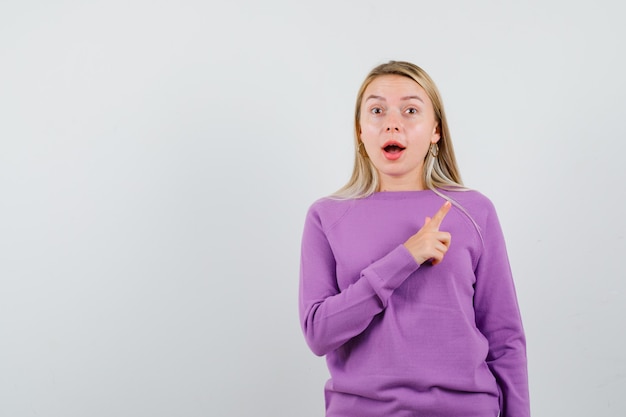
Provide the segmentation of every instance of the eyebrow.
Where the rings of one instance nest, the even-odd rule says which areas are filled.
[[[401,98],[402,101],[413,99],[417,100],[423,103],[424,103],[424,101],[421,97],[414,95],[410,95],[412,96],[406,96]],[[371,95],[366,98],[366,101],[372,99],[377,99],[385,101],[387,100],[384,97],[375,95]]]

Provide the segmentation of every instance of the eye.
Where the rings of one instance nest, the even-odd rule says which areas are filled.
[[[383,108],[378,107],[374,107],[372,108],[371,108],[370,112],[373,114],[381,114],[383,110],[381,109]]]
[[[418,112],[417,108],[411,107],[405,110],[406,113],[411,114],[417,114]]]

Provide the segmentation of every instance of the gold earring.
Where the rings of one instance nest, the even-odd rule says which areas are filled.
[[[437,143],[431,143],[431,145],[429,151],[432,156],[436,158],[438,156],[439,152],[439,148]]]

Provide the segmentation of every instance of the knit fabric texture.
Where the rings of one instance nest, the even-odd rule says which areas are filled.
[[[325,198],[314,203],[307,212],[302,241],[299,302],[301,325],[308,345],[316,355],[325,355],[331,378],[325,386],[326,416],[331,417],[397,417],[497,417],[530,417],[525,338],[504,239],[496,212],[490,200],[476,191],[441,191],[463,207],[453,206],[439,229],[451,233],[451,246],[440,264],[418,264],[402,244],[421,228],[427,216],[432,217],[446,201],[434,192],[426,191],[379,192],[362,199],[340,200]]]

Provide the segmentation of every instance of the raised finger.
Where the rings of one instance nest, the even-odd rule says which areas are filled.
[[[449,211],[451,207],[451,203],[447,200],[432,218],[428,224],[432,227],[436,228],[438,230],[443,220]]]

